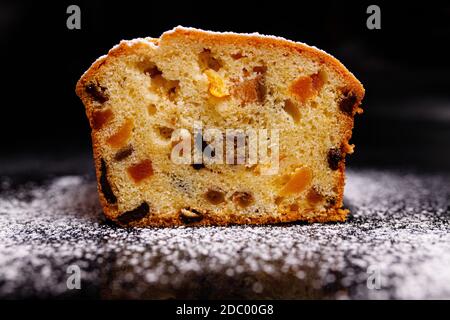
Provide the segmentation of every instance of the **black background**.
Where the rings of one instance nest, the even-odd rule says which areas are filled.
[[[443,2],[401,2],[293,1],[155,1],[97,1],[19,2],[1,0],[0,5],[0,91],[1,95],[0,156],[0,174],[15,160],[25,157],[31,159],[44,156],[57,162],[83,155],[90,157],[90,133],[82,104],[74,92],[76,82],[93,61],[121,40],[147,36],[158,37],[161,33],[178,25],[189,26],[218,31],[255,32],[280,36],[313,45],[325,50],[341,60],[365,86],[364,114],[356,119],[353,142],[357,145],[356,153],[348,159],[351,166],[382,166],[411,167],[421,170],[450,170],[450,107],[449,78],[450,4]],[[366,7],[371,4],[378,4],[381,9],[382,30],[369,30],[366,26]],[[81,7],[81,30],[67,30],[67,8],[72,3]]]

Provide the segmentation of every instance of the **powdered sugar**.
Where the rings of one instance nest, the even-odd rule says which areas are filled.
[[[450,298],[450,239],[449,214],[450,179],[448,175],[403,174],[386,171],[357,170],[349,172],[346,190],[346,205],[353,211],[348,223],[326,224],[301,224],[270,226],[244,226],[193,228],[187,227],[159,229],[122,229],[107,223],[102,216],[94,179],[76,176],[66,176],[52,179],[45,183],[14,186],[6,180],[1,181],[0,210],[0,297],[62,297],[193,298]],[[68,277],[67,268],[75,263],[81,271],[81,290],[68,290],[66,283]],[[373,271],[381,277],[381,289],[369,289],[367,282]]]

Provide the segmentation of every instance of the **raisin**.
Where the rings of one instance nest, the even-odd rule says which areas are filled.
[[[214,190],[208,190],[205,195],[205,198],[212,204],[216,205],[221,203],[225,201],[224,193],[220,191]]]
[[[117,199],[114,193],[113,192],[110,184],[107,177],[107,170],[106,163],[103,158],[102,160],[101,158],[101,171],[100,182],[101,192],[103,193],[104,197],[108,203],[113,204],[117,203]]]
[[[158,129],[159,135],[166,140],[167,140],[171,139],[174,129],[169,127],[163,126],[159,126]]]
[[[140,162],[127,168],[128,173],[134,181],[136,183],[138,183],[147,178],[152,176],[153,175],[153,171],[152,164],[151,160],[147,159]]]
[[[102,103],[106,102],[109,98],[106,92],[106,88],[103,87],[97,84],[92,83],[88,83],[85,87],[85,91],[96,101],[100,103]]]
[[[339,109],[344,113],[350,116],[352,116],[354,111],[355,106],[357,102],[357,97],[353,92],[349,91],[345,92],[340,102],[339,103]]]
[[[144,71],[145,74],[151,76],[149,77],[154,78],[155,76],[162,75],[162,71],[157,68],[159,67],[155,66],[153,66],[146,68]]]
[[[201,221],[203,219],[203,215],[200,211],[190,208],[184,208],[186,209],[181,209],[179,215],[180,219],[184,224],[188,224]]]
[[[267,72],[267,66],[261,65],[263,66],[257,66],[253,67],[253,72],[260,74],[263,74]]]
[[[327,158],[329,167],[333,170],[337,170],[339,168],[339,164],[343,157],[341,150],[338,148],[332,148],[328,151]]]
[[[123,213],[119,216],[117,217],[117,221],[122,224],[129,224],[129,223],[134,221],[138,221],[145,217],[146,217],[150,210],[150,206],[145,202],[141,202],[143,203],[134,209]]]
[[[121,161],[125,159],[130,156],[133,152],[134,150],[132,146],[130,145],[120,150],[115,154],[114,159],[116,161]]]
[[[232,196],[232,201],[241,207],[247,207],[253,204],[254,200],[253,196],[250,193],[246,192],[235,192]]]
[[[205,168],[205,165],[202,163],[194,163],[191,165],[195,170],[199,170]]]
[[[231,56],[234,60],[238,60],[244,57],[246,57],[240,52],[238,52],[234,54],[231,54]]]
[[[104,125],[108,123],[112,120],[114,116],[113,112],[109,109],[105,109],[107,110],[94,110],[92,114],[92,128],[96,130],[97,130],[101,129]]]

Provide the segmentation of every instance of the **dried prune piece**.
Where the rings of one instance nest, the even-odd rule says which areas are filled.
[[[199,170],[205,168],[205,165],[202,163],[200,163],[196,164],[198,163],[194,163],[191,165],[195,170]]]
[[[253,195],[248,192],[236,192],[232,195],[232,199],[234,203],[244,208],[250,206],[252,203],[253,205],[254,200]]]
[[[116,161],[121,161],[125,159],[130,156],[133,152],[134,150],[132,146],[130,145],[120,150],[115,154],[114,159]]]
[[[113,192],[110,184],[107,177],[107,170],[106,163],[103,158],[102,160],[101,158],[101,169],[100,182],[101,192],[103,193],[104,197],[109,204],[113,204],[117,203],[117,199],[114,193]]]
[[[201,221],[203,218],[203,214],[199,211],[195,209],[189,208],[183,208],[185,209],[181,209],[179,215],[180,219],[184,224],[188,224]]]
[[[341,148],[332,148],[328,151],[327,158],[328,164],[331,170],[337,170],[339,167],[340,162],[343,160],[343,155],[340,149]]]
[[[144,71],[144,73],[148,75],[152,78],[156,77],[154,76],[162,75],[162,71],[158,69],[158,67],[154,65],[153,65],[149,67],[147,67]]]
[[[357,102],[357,97],[353,92],[349,91],[345,92],[344,92],[343,96],[340,102],[339,103],[339,109],[344,113],[350,116],[352,116]]]
[[[90,82],[85,87],[86,94],[87,93],[96,101],[100,103],[102,103],[106,102],[109,98],[106,91],[106,88],[101,86],[97,83]]]
[[[128,224],[131,222],[138,221],[147,216],[150,210],[150,207],[147,202],[142,202],[139,206],[132,210],[124,212],[124,213],[117,217],[117,221],[122,224]]]
[[[127,168],[128,173],[134,181],[136,183],[138,183],[147,178],[152,177],[153,173],[152,161],[148,159],[142,161]]]
[[[225,201],[225,197],[223,192],[216,190],[209,189],[205,194],[205,198],[212,204],[216,205],[221,203]]]

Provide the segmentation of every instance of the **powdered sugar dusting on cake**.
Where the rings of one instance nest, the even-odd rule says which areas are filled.
[[[301,224],[270,226],[244,226],[193,228],[187,227],[156,229],[121,229],[103,220],[97,197],[95,182],[91,179],[77,176],[58,177],[41,184],[29,184],[17,186],[5,179],[0,182],[0,290],[0,297],[58,297],[201,298],[450,298],[450,236],[448,199],[450,195],[450,176],[424,175],[363,170],[349,172],[346,190],[346,203],[353,212],[348,223],[322,224]],[[69,290],[66,285],[69,265],[77,265],[81,272],[81,290]],[[368,278],[374,273],[381,276],[380,288],[368,289]]]

